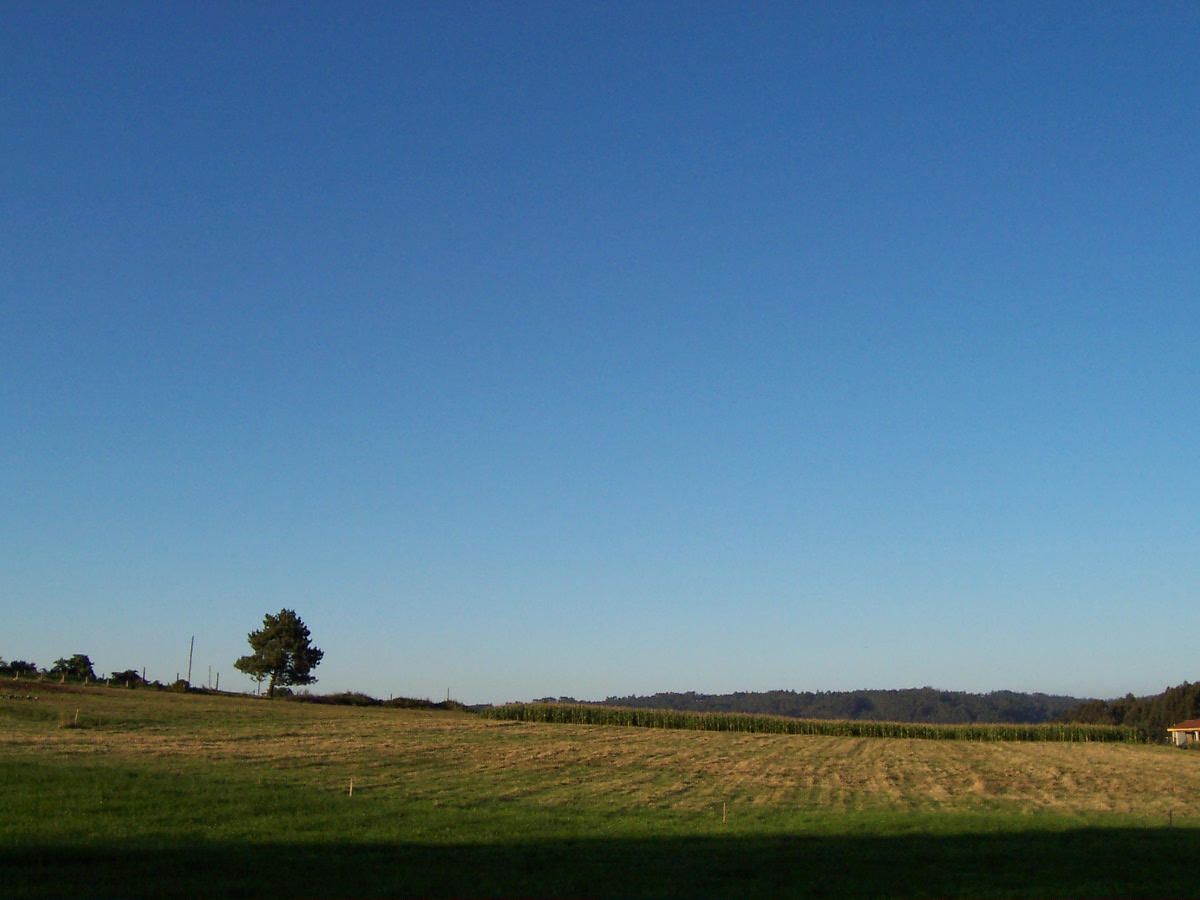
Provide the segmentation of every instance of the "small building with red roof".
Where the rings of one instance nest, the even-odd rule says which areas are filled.
[[[1200,719],[1192,719],[1175,724],[1167,729],[1177,746],[1183,746],[1190,742],[1200,742]]]

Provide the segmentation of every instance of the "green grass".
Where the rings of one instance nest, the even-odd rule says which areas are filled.
[[[330,706],[97,688],[68,690],[37,688],[38,700],[0,697],[0,897],[516,896],[1197,896],[1191,868],[1200,848],[1200,819],[1189,810],[1200,783],[1200,755],[1140,744],[1006,744],[666,730],[492,721],[461,712]]]

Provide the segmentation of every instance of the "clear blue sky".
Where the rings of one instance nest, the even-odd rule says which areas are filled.
[[[683,690],[1011,689],[1098,696],[1149,693],[1200,675],[1190,639],[1200,631],[1200,12],[1196,3],[688,3],[5,3],[0,23],[0,656],[41,663],[85,651],[102,672],[141,666],[164,681],[184,671],[195,634],[194,681],[249,688],[232,666],[265,613],[294,607],[326,653],[317,689],[484,701]]]

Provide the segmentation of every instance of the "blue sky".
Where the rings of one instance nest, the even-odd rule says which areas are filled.
[[[1181,639],[1200,626],[1200,165],[1200,9],[1193,4],[775,3],[81,4],[6,4],[0,15],[0,655],[41,663],[85,651],[101,672],[135,667],[165,681],[184,671],[195,634],[194,681],[249,688],[232,666],[265,613],[294,607],[326,653],[317,689],[484,701],[683,690],[1012,689],[1095,696],[1149,693],[1200,675]]]

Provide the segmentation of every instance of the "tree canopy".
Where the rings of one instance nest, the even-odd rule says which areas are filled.
[[[10,673],[18,677],[22,675],[36,675],[38,670],[37,664],[23,660],[15,660],[3,666],[6,674]]]
[[[68,658],[57,659],[49,674],[87,681],[96,678],[90,658],[85,654],[75,654]]]
[[[109,677],[113,681],[131,686],[135,686],[144,683],[142,676],[136,669],[128,669],[121,671],[111,673]]]
[[[1130,694],[1123,698],[1111,700],[1090,700],[1062,716],[1062,721],[1089,724],[1116,724],[1135,728],[1149,741],[1164,742],[1168,740],[1168,728],[1177,722],[1200,717],[1200,683],[1185,683],[1167,689],[1159,695],[1136,697]]]
[[[262,629],[249,633],[248,640],[253,652],[238,659],[233,666],[260,683],[268,679],[268,696],[273,698],[277,685],[306,685],[318,680],[310,673],[323,659],[323,651],[311,645],[309,629],[294,611],[282,608],[277,615],[266,614]]]

